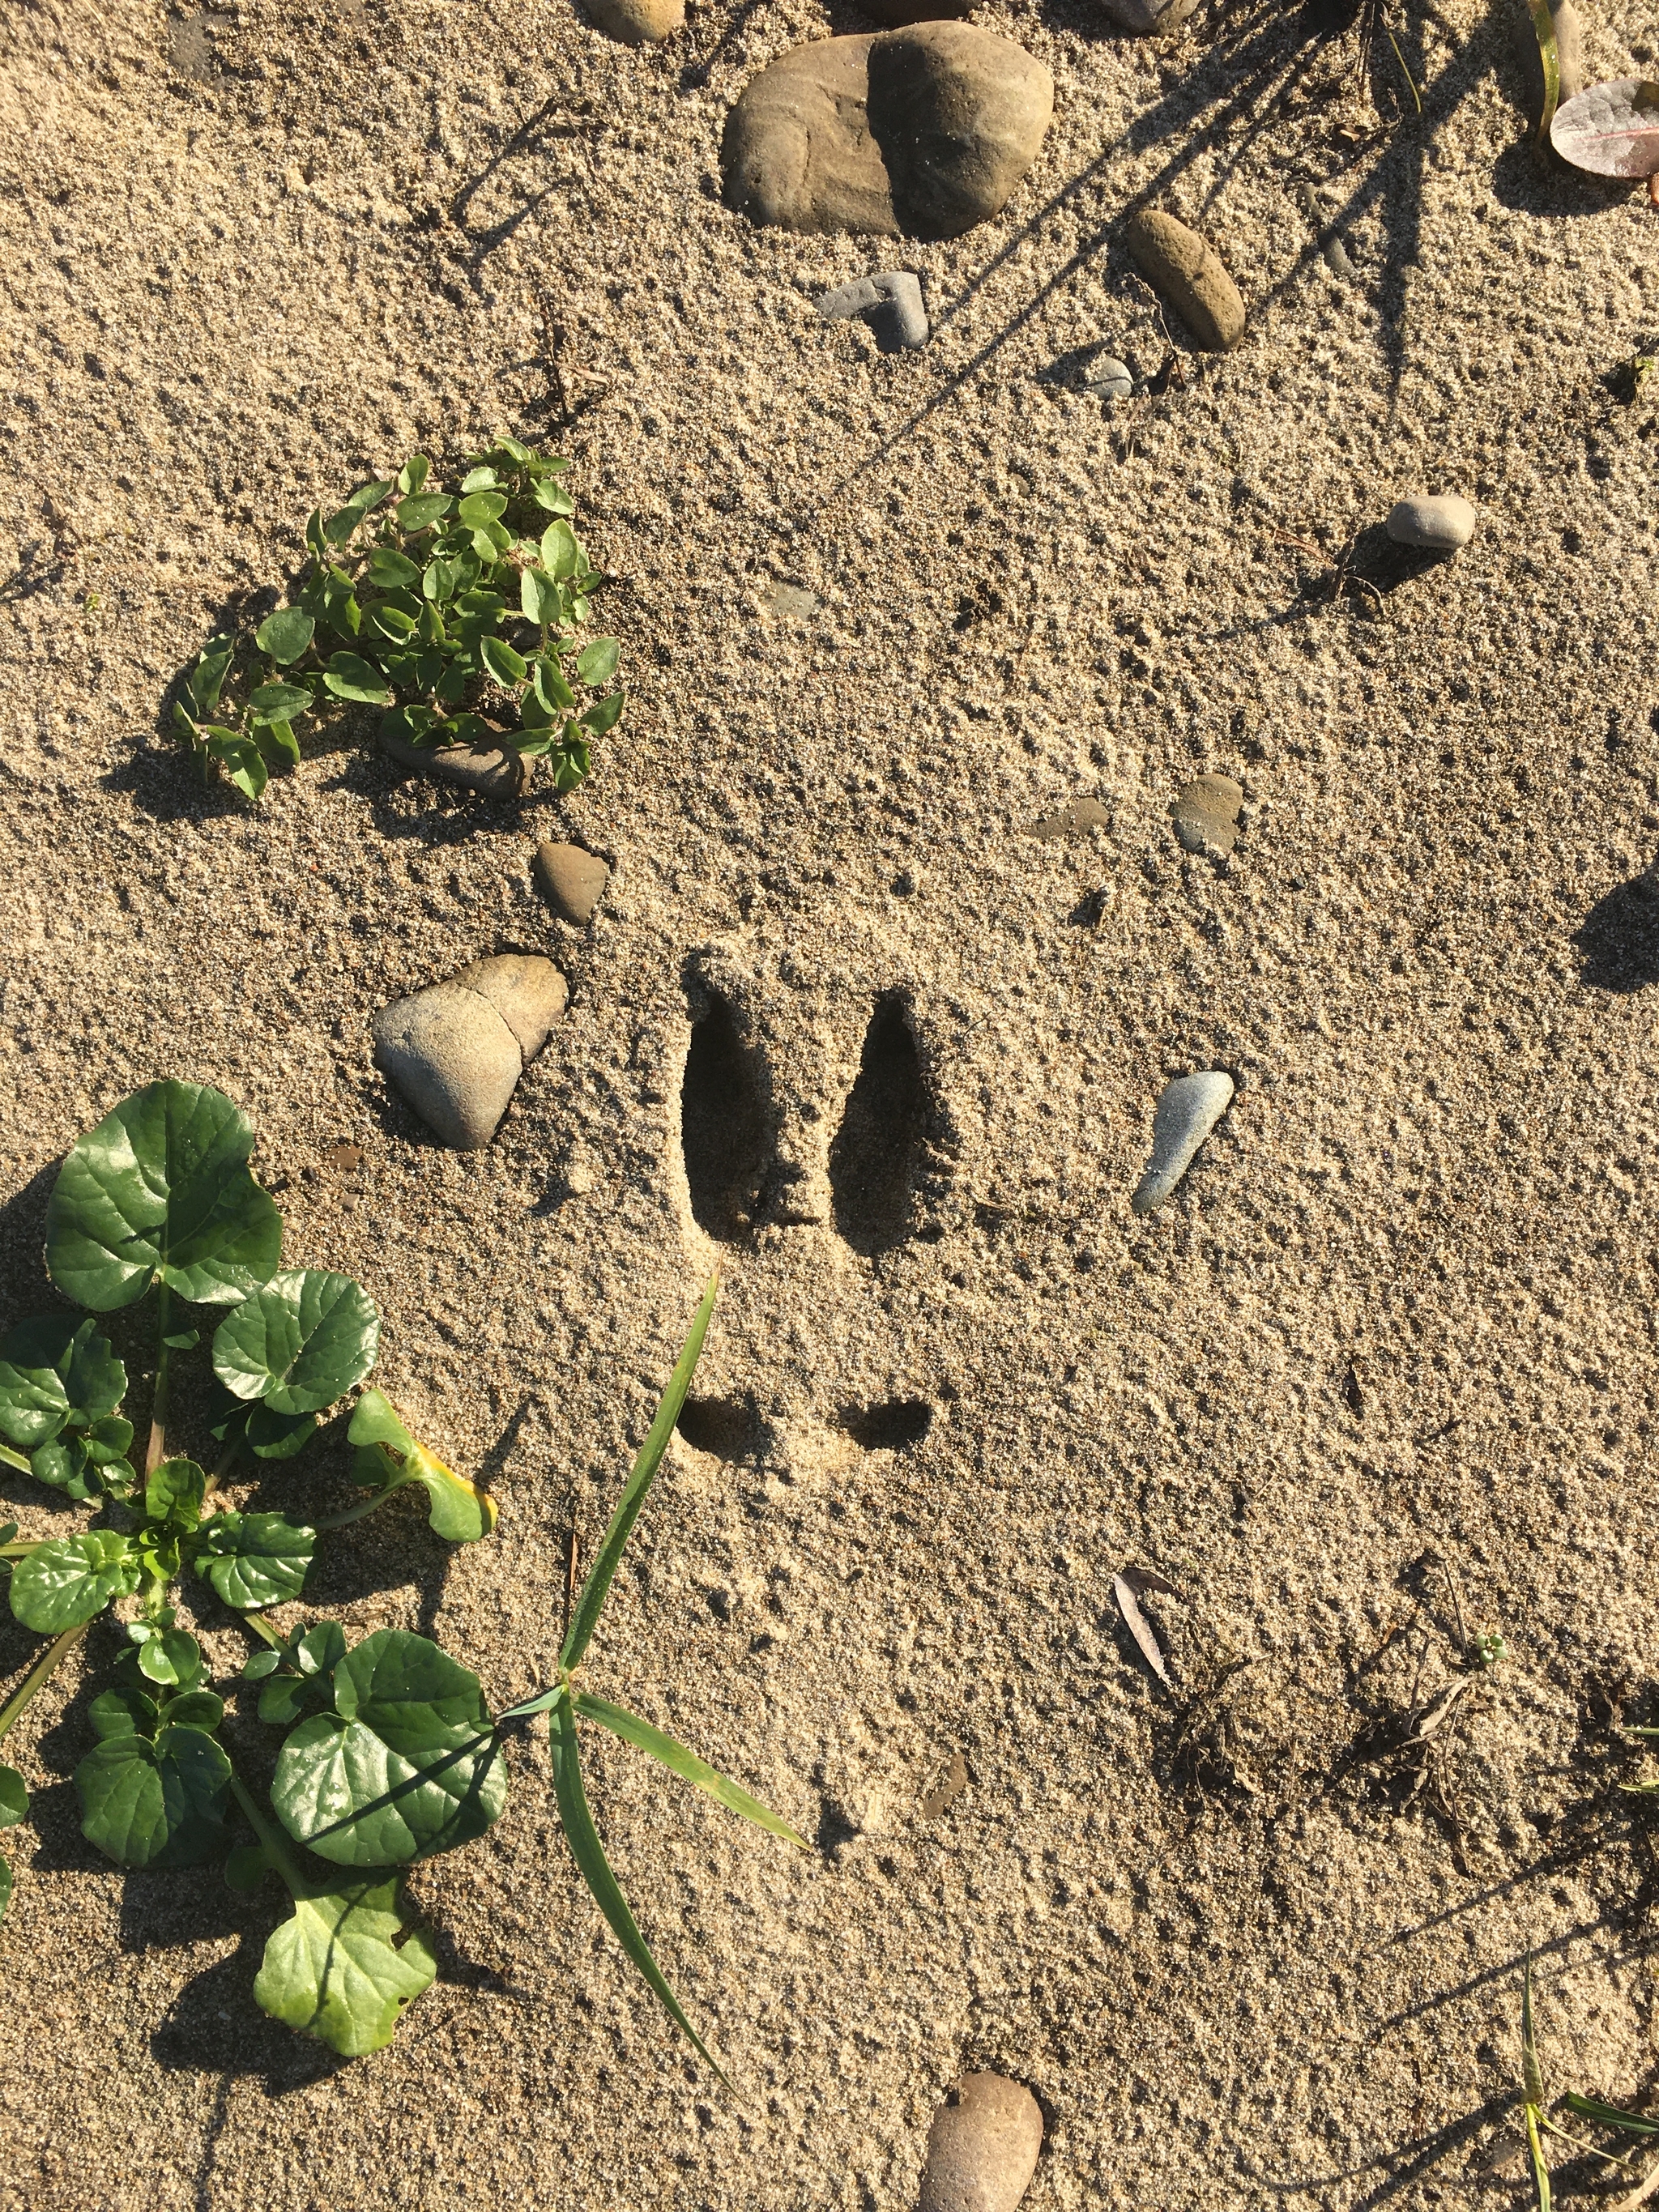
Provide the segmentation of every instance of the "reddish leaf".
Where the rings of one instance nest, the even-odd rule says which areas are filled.
[[[1659,171],[1659,82],[1626,78],[1588,87],[1558,109],[1549,129],[1552,143],[1563,158],[1579,168],[1599,174],[1631,179],[1647,177]]]

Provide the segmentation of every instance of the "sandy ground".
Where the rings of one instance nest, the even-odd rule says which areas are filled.
[[[593,1674],[771,1801],[817,1844],[791,1855],[621,1749],[592,1747],[595,1809],[659,1957],[736,2077],[728,2096],[673,2039],[578,1885],[550,1808],[544,1736],[514,1748],[514,1800],[489,1838],[416,1874],[444,1964],[387,2051],[346,2067],[258,2014],[250,1988],[276,1899],[233,1898],[216,1871],[122,1876],[80,1839],[70,1775],[88,1736],[76,1674],[8,1742],[39,1791],[0,1947],[0,2204],[9,2208],[897,2208],[913,2205],[930,2111],[965,2065],[1016,2074],[1048,2116],[1032,2209],[1518,2204],[1519,2178],[1485,2173],[1516,2083],[1520,1960],[1533,1948],[1549,2082],[1640,2101],[1653,2085],[1652,1844],[1614,1725],[1654,1706],[1652,1167],[1659,915],[1630,887],[1657,844],[1652,407],[1616,371],[1659,337],[1659,222],[1643,196],[1550,170],[1528,149],[1509,24],[1456,0],[1389,15],[1425,115],[1380,37],[1366,93],[1337,13],[1215,10],[1159,50],[1111,39],[1084,6],[980,9],[1055,72],[1055,126],[1004,216],[955,243],[902,249],[754,232],[719,201],[722,118],[755,67],[858,17],[811,4],[703,6],[665,50],[629,53],[559,0],[253,1],[193,25],[155,5],[14,0],[1,21],[0,803],[5,811],[3,1322],[43,1304],[41,1212],[63,1149],[131,1086],[164,1073],[214,1081],[252,1113],[295,1260],[356,1273],[386,1316],[382,1382],[503,1504],[494,1542],[451,1554],[410,1510],[336,1538],[314,1579],[316,1608],[436,1632],[502,1701],[547,1678],[572,1515],[592,1542],[711,1264],[728,1275],[699,1390],[615,1598]],[[168,684],[213,624],[261,606],[296,567],[305,511],[422,445],[448,455],[499,425],[564,446],[635,701],[580,796],[506,810],[436,792],[359,750],[313,758],[254,811],[193,784],[162,731]],[[370,1065],[373,1011],[481,953],[546,948],[570,976],[572,1008],[483,1155],[436,1150]],[[1250,306],[1243,347],[1115,418],[1068,382],[1092,345],[1156,370],[1166,349],[1116,228],[1147,198],[1206,228]],[[1162,1213],[1129,1213],[1163,1081],[1212,1065],[1238,1082],[1232,1112]],[[921,273],[937,335],[915,356],[813,315],[818,288],[896,261]],[[1387,506],[1411,489],[1462,490],[1482,514],[1467,553],[1415,574],[1378,546]],[[591,933],[550,921],[528,872],[538,837],[576,834],[616,867]],[[1201,769],[1243,782],[1246,832],[1225,865],[1181,854],[1169,803]],[[1457,1610],[1510,1651],[1418,1751],[1388,1749],[1456,1669]],[[1116,1618],[1111,1575],[1150,1567],[1174,1691],[1153,1683]],[[752,1231],[703,1140],[749,1112],[768,1192]],[[1635,0],[1588,25],[1589,78],[1651,61]],[[1312,179],[1350,210],[1351,283],[1325,268],[1297,191]],[[327,1462],[273,1478],[265,1496],[320,1508],[343,1485]],[[1043,843],[1030,825],[1086,793],[1110,827]],[[562,434],[543,318],[561,326],[575,422]],[[8,1481],[31,1532],[83,1517]],[[1323,588],[1351,536],[1377,593]],[[203,1607],[215,1667],[231,1676],[242,1639]],[[943,1813],[922,1802],[959,1751],[970,1784]],[[870,1077],[829,1172],[873,1012]],[[7,1620],[0,1662],[15,1675],[33,1641]]]

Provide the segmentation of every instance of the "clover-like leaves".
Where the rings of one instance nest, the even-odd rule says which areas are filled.
[[[428,1937],[417,1929],[399,1945],[395,1941],[407,1928],[398,1905],[396,1875],[296,1898],[293,1915],[270,1936],[254,1987],[255,1999],[265,2012],[346,2057],[363,2056],[390,2043],[403,2009],[435,1978],[436,1962]]]
[[[229,1304],[244,1298],[270,1278],[280,1257],[282,1217],[246,1166],[253,1143],[251,1124],[231,1100],[210,1086],[165,1079],[131,1095],[71,1148],[56,1180],[47,1210],[47,1263],[53,1279],[68,1296],[97,1312],[131,1305],[157,1280],[195,1303]]]
[[[232,1510],[210,1516],[199,1531],[194,1561],[197,1574],[208,1581],[223,1601],[239,1611],[252,1611],[295,1600],[301,1593],[314,1550],[315,1532],[308,1526],[271,1513],[244,1513]]]
[[[145,1696],[106,1693],[94,1701],[93,1717],[101,1740],[76,1768],[76,1781],[82,1810],[82,1832],[94,1845],[123,1866],[194,1865],[210,1856],[222,1844],[225,1796],[232,1769],[225,1752],[204,1727],[173,1723]]]
[[[447,1850],[481,1834],[500,1816],[507,1800],[507,1774],[477,1676],[425,1638],[404,1631],[382,1630],[364,1639],[334,1668],[332,1711],[306,1720],[290,1735],[279,1754],[272,1790],[272,1804],[289,1834],[319,1856],[338,1864],[360,1867],[394,1865]]]
[[[280,1416],[312,1413],[332,1404],[371,1370],[378,1350],[380,1321],[373,1302],[356,1283],[342,1274],[308,1269],[278,1273],[228,1315],[214,1334],[213,1364],[221,1382],[236,1399],[261,1401]]]

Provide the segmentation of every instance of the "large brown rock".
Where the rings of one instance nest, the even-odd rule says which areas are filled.
[[[1236,283],[1213,250],[1200,235],[1163,210],[1143,210],[1127,226],[1127,242],[1136,264],[1152,287],[1182,320],[1202,349],[1217,351],[1231,349],[1245,329],[1245,309]]]
[[[852,231],[878,235],[955,236],[1000,210],[1036,155],[1052,114],[1053,83],[1048,70],[1012,43],[961,22],[934,21],[876,35],[830,39],[796,48],[751,79],[728,118],[724,149],[726,203],[760,222],[805,232]]]

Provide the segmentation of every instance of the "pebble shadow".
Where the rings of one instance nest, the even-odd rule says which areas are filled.
[[[1580,980],[1588,987],[1627,995],[1659,981],[1659,903],[1644,887],[1644,878],[1635,878],[1616,886],[1593,907],[1573,939],[1583,957]]]

